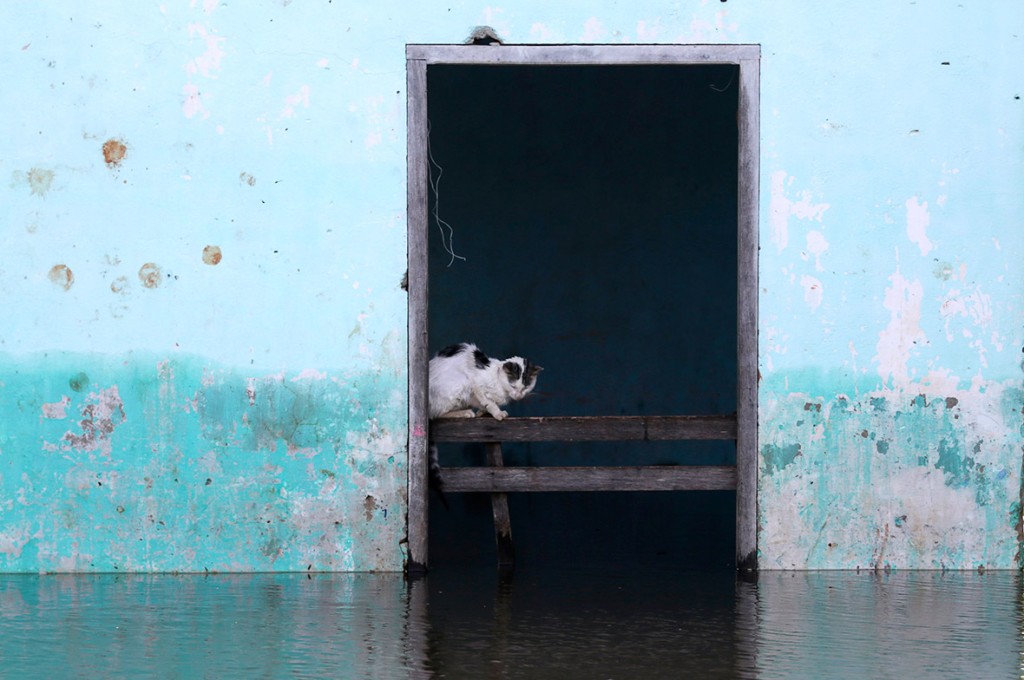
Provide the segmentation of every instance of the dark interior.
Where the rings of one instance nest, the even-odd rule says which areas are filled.
[[[727,65],[536,66],[430,66],[427,71],[432,183],[429,232],[429,332],[431,353],[456,341],[474,341],[491,357],[521,355],[544,367],[534,396],[505,407],[511,415],[650,415],[729,414],[736,410],[737,93],[738,67]],[[636,492],[512,494],[510,508],[518,565],[663,565],[690,568],[733,568],[735,557],[735,492]],[[506,465],[735,464],[734,442],[520,443],[504,447]],[[449,495],[450,511],[431,497],[429,550],[432,569],[495,562],[489,495]],[[482,465],[483,446],[442,445],[441,465]]]

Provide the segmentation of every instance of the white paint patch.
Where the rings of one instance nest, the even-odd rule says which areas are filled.
[[[292,382],[299,382],[304,380],[319,381],[327,380],[327,373],[313,369],[303,369],[299,374],[292,378]]]
[[[771,229],[771,238],[779,253],[788,246],[788,221],[790,213],[790,203],[785,194],[785,181],[787,176],[785,172],[781,170],[773,173],[771,177],[771,188],[769,212],[769,217]]]
[[[908,364],[913,346],[929,341],[920,325],[923,288],[919,280],[907,281],[898,269],[889,279],[892,285],[886,289],[883,306],[890,312],[890,321],[887,327],[881,331],[876,347],[877,353],[874,359],[878,365],[878,373],[884,382],[891,380],[895,387],[904,387],[910,380]]]
[[[801,192],[799,200],[795,201],[786,196],[786,187],[792,184],[793,178],[788,176],[783,169],[772,173],[769,212],[769,219],[771,230],[771,238],[779,253],[787,247],[789,235],[789,218],[793,217],[821,222],[825,212],[831,205],[826,203],[812,203],[810,191]]]
[[[601,22],[595,17],[590,17],[584,24],[584,31],[581,40],[583,42],[601,42],[606,32]]]
[[[30,531],[26,526],[19,529],[12,528],[0,534],[0,554],[4,554],[14,558],[20,557],[21,553],[23,549],[33,537]]]
[[[804,299],[813,313],[821,304],[823,297],[823,287],[821,281],[813,277],[804,274],[801,278],[801,285],[804,290]]]
[[[650,22],[643,20],[638,20],[636,28],[636,34],[638,42],[656,42],[662,30],[659,19]]]
[[[284,107],[279,115],[283,118],[293,118],[295,115],[295,108],[301,104],[304,108],[309,108],[310,96],[310,87],[307,85],[302,85],[297,93],[285,97]]]
[[[829,248],[829,244],[822,233],[816,230],[812,230],[806,234],[807,250],[815,259],[815,267],[816,271],[824,271],[820,259],[822,254],[826,252]]]
[[[198,37],[204,42],[206,49],[204,53],[196,57],[186,64],[186,72],[190,75],[199,74],[207,78],[216,78],[216,72],[221,71],[221,61],[226,54],[223,48],[225,38],[214,35],[203,26],[197,23],[189,24],[188,31],[190,38]]]
[[[926,229],[930,222],[930,218],[927,202],[919,203],[916,197],[912,197],[905,202],[907,212],[906,225],[908,238],[918,246],[923,256],[928,254],[934,247],[926,234]]]
[[[992,322],[992,305],[991,296],[983,292],[979,285],[972,293],[962,293],[959,289],[950,290],[943,300],[940,306],[940,314],[944,321],[945,334],[948,341],[954,341],[954,334],[950,327],[951,321],[957,318],[969,319],[974,328],[987,329]],[[974,333],[969,333],[964,337],[972,337]]]
[[[63,419],[67,416],[66,412],[71,400],[65,394],[59,402],[43,403],[41,408],[43,417],[47,419]]]
[[[546,25],[540,22],[536,22],[531,25],[530,32],[531,38],[538,42],[549,42],[553,40],[554,32]]]
[[[320,58],[316,63],[318,67],[323,68],[328,68],[330,63],[329,59],[325,58]]]
[[[203,103],[198,87],[192,83],[188,83],[183,88],[184,101],[183,106],[183,112],[186,117],[191,119],[198,114],[204,119],[209,118],[210,114],[206,109]]]
[[[958,390],[960,381],[958,377],[952,374],[948,368],[938,368],[940,369],[930,370],[921,380],[917,392],[928,397],[943,397],[952,395]]]

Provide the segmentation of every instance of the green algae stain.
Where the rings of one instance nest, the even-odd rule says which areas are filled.
[[[962,451],[958,442],[942,438],[939,443],[939,453],[936,467],[946,473],[946,485],[952,488],[961,488],[969,484],[971,480],[971,472],[975,465],[974,459],[968,456]]]
[[[801,455],[801,444],[797,443],[791,445],[781,446],[771,444],[767,444],[762,447],[762,457],[764,461],[765,473],[769,475],[782,470],[792,464],[797,456]]]
[[[70,378],[68,382],[71,389],[76,392],[80,392],[87,388],[90,382],[89,376],[83,372],[78,372]]]

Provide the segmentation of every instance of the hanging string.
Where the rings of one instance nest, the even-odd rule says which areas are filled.
[[[428,167],[428,181],[434,195],[433,217],[441,235],[441,243],[446,253],[450,255],[449,267],[454,263],[456,259],[466,261],[465,257],[456,254],[453,243],[454,235],[454,228],[439,216],[439,187],[443,169],[433,156],[430,142],[431,124],[428,118],[427,125],[428,138],[427,143],[428,158],[430,163]],[[434,175],[435,166],[437,170],[436,179]]]

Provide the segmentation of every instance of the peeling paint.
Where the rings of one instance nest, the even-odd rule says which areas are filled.
[[[1003,435],[1016,418],[1024,389],[992,385],[985,392],[959,389],[955,394],[917,393],[885,389],[853,399],[809,400],[804,392],[770,400],[766,405],[771,421],[762,423],[761,463],[763,472],[759,483],[761,567],[770,568],[885,568],[896,566],[947,569],[973,568],[978,564],[1011,564],[1017,558],[1020,478],[1019,447]]]
[[[1010,228],[1024,211],[1018,68],[1013,60],[978,61],[977,54],[1013,53],[1022,27],[1013,11],[994,22],[961,7],[905,5],[876,22],[863,6],[834,6],[810,15],[794,3],[623,4],[584,8],[525,1],[476,9],[472,16],[430,2],[337,13],[338,3],[268,3],[241,11],[214,0],[191,0],[111,13],[90,2],[60,16],[36,2],[5,11],[16,48],[0,57],[2,107],[11,133],[0,141],[8,179],[0,189],[7,216],[0,281],[9,333],[0,339],[0,571],[401,569],[406,471],[407,294],[394,285],[406,267],[406,75],[401,56],[406,43],[461,41],[473,23],[490,24],[511,43],[741,42],[761,45],[759,158],[759,555],[761,566],[787,568],[1000,568],[1024,565],[1022,308],[1024,232]],[[956,63],[934,77],[918,66]]]
[[[74,570],[97,571],[188,571],[319,570],[401,570],[406,478],[403,427],[404,396],[390,377],[313,371],[248,375],[179,356],[146,360],[150,371],[78,355],[62,355],[39,361],[61,376],[60,381],[23,379],[6,369],[0,408],[38,400],[35,418],[43,423],[44,442],[31,445],[38,425],[5,430],[5,474],[0,476],[0,496],[24,501],[3,510],[5,519],[0,526],[0,571]],[[103,378],[77,378],[82,389],[40,400],[52,387],[86,374]]]
[[[126,156],[127,152],[127,147],[122,140],[111,138],[106,141],[102,147],[102,152],[104,161],[108,167],[115,170],[121,167],[122,163]]]
[[[214,266],[220,263],[222,259],[222,252],[220,247],[215,245],[208,245],[203,248],[202,259],[205,264]]]
[[[910,378],[909,361],[917,346],[927,342],[927,338],[921,326],[923,287],[918,280],[909,281],[898,270],[889,277],[891,284],[886,290],[883,306],[889,311],[890,319],[888,326],[879,334],[876,349],[877,353],[874,358],[878,365],[878,374],[885,381],[896,386],[905,386]]]
[[[163,279],[161,268],[154,263],[150,262],[141,266],[138,272],[138,277],[143,286],[151,289],[159,287]]]
[[[930,219],[927,202],[920,203],[916,197],[906,200],[907,220],[907,236],[918,247],[922,256],[926,255],[933,249],[933,245],[926,235],[926,229],[930,222]]]
[[[59,264],[52,267],[48,273],[48,277],[51,282],[66,291],[70,289],[74,283],[74,274],[70,268],[63,264]]]

